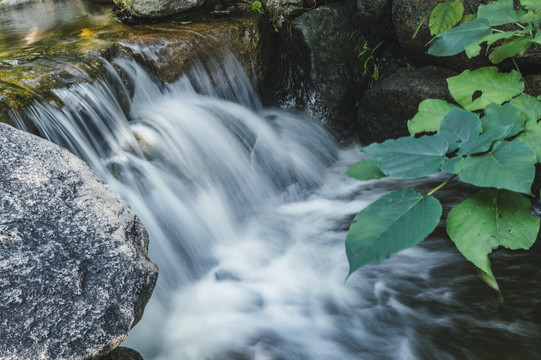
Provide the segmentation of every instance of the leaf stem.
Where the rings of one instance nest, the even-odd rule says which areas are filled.
[[[520,76],[522,81],[523,81],[525,86],[525,90],[524,90],[527,94],[528,90],[528,86],[526,81],[517,63],[516,62],[514,57],[511,57],[511,59],[516,69]]]
[[[446,185],[455,178],[458,176],[456,174],[454,175],[439,185],[427,194],[428,197]]]

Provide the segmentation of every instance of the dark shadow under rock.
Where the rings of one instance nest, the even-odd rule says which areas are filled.
[[[113,351],[102,357],[98,359],[101,360],[144,360],[142,356],[136,351],[132,349],[124,347],[118,347],[113,350]]]

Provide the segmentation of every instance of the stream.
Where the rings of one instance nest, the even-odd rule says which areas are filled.
[[[359,145],[341,146],[319,122],[304,113],[293,113],[274,108],[265,108],[236,59],[232,56],[197,67],[174,83],[163,85],[156,82],[135,61],[125,59],[103,60],[108,74],[92,84],[79,84],[54,92],[65,103],[62,109],[45,102],[35,103],[23,117],[13,116],[20,128],[36,127],[40,134],[85,159],[102,180],[117,190],[141,218],[150,235],[149,257],[161,268],[158,283],[144,315],[123,345],[137,349],[146,360],[253,360],[536,359],[541,358],[541,252],[538,246],[529,252],[497,251],[491,258],[505,301],[499,304],[497,295],[478,278],[474,267],[459,254],[441,226],[427,240],[384,261],[368,265],[345,281],[348,269],[343,240],[354,215],[384,193],[404,187],[412,187],[426,193],[446,177],[442,174],[418,180],[385,179],[360,183],[343,175],[348,166],[362,159]],[[473,190],[457,181],[435,194],[449,209]]]

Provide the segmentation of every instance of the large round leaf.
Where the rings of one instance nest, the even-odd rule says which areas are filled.
[[[531,10],[541,10],[541,0],[520,0],[520,4],[526,9]]]
[[[487,19],[477,19],[458,26],[436,36],[428,43],[429,47],[428,54],[438,56],[450,56],[455,55],[463,51],[468,46],[482,39],[486,36],[492,34],[492,29],[490,23]]]
[[[474,113],[457,108],[450,111],[445,117],[442,122],[438,133],[446,139],[449,144],[449,148],[448,151],[453,151],[457,149],[459,143],[467,141],[475,137],[481,133],[482,127],[478,116]]]
[[[424,136],[419,138],[405,137],[388,140],[380,144],[374,143],[362,150],[371,157],[377,160],[379,168],[386,174],[392,177],[399,178],[415,178],[433,174],[439,171],[441,166],[446,160],[445,155],[449,146],[447,142],[442,136]]]
[[[379,168],[375,159],[367,159],[350,166],[346,172],[347,176],[361,181],[381,179],[387,175],[383,174]]]
[[[494,187],[500,189],[505,189],[531,195],[531,187],[535,173],[535,166],[536,158],[535,154],[529,145],[520,139],[516,139],[512,141],[499,141],[495,143],[490,151],[481,155],[471,155],[462,160],[457,167],[457,172],[462,180],[471,184],[482,187]]]
[[[446,222],[447,232],[461,253],[470,261],[495,281],[488,256],[493,250],[501,246],[511,249],[528,249],[535,242],[539,228],[539,220],[531,215],[531,206],[529,200],[517,193],[504,190],[486,189],[480,191],[453,208],[448,215]]]
[[[449,103],[444,100],[436,99],[425,99],[418,105],[418,113],[407,123],[408,129],[411,135],[424,132],[434,132],[438,131],[442,120],[452,108],[456,108],[456,106]]]
[[[470,155],[487,152],[490,148],[494,141],[498,140],[505,139],[510,131],[510,125],[502,127],[491,129],[486,132],[482,133],[481,135],[459,144],[459,148],[458,155]]]
[[[485,115],[481,119],[483,132],[504,127],[509,127],[509,129],[505,136],[506,137],[511,137],[516,135],[523,131],[526,117],[521,110],[509,103],[502,105],[491,103],[484,110]]]
[[[494,1],[486,5],[481,5],[478,7],[477,16],[479,19],[484,18],[490,21],[491,26],[497,26],[512,23],[518,22],[527,12],[523,10],[514,10],[513,5],[513,0],[497,0],[499,1]]]
[[[527,142],[532,148],[536,154],[537,162],[541,162],[541,125],[538,121],[541,117],[541,101],[531,96],[523,94],[511,100],[510,104],[519,109],[526,117],[526,121],[524,131],[523,133],[519,135],[519,138]]]
[[[460,21],[462,17],[464,11],[464,7],[461,1],[453,1],[449,2],[443,2],[438,4],[432,11],[430,15],[429,22],[429,28],[432,35],[436,35],[446,31],[450,29]]]
[[[473,71],[467,70],[456,76],[447,79],[449,90],[454,99],[465,109],[471,111],[482,109],[491,103],[501,104],[520,94],[524,91],[524,84],[521,80],[520,74],[514,70],[508,73],[499,73],[497,67],[484,67]]]
[[[436,227],[441,216],[442,208],[438,200],[431,196],[425,196],[413,190],[403,189],[386,194],[361,211],[356,217],[348,232],[346,239],[346,251],[350,268],[350,274],[365,265],[371,262],[384,260],[394,253],[416,245],[425,239]]]

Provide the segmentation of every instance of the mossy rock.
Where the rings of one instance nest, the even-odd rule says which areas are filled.
[[[54,93],[54,89],[69,87],[73,84],[93,81],[104,72],[103,58],[109,59],[123,52],[123,48],[116,43],[99,38],[101,32],[108,32],[115,28],[124,30],[123,26],[112,21],[109,25],[101,24],[92,29],[87,28],[77,29],[68,34],[50,34],[27,45],[20,45],[0,48],[0,113],[0,121],[10,124],[9,111],[21,112],[37,99],[41,99],[55,103],[62,107],[62,102]]]
[[[196,20],[183,24],[171,21],[151,24],[143,24],[132,27],[129,32],[121,32],[105,34],[110,41],[120,41],[127,52],[144,66],[162,82],[173,82],[185,74],[196,64],[202,64],[212,58],[221,63],[230,52],[237,57],[254,84],[260,82],[265,76],[269,66],[270,56],[269,32],[270,26],[265,19],[257,14],[247,14],[240,16],[234,16],[222,19],[212,19]]]

